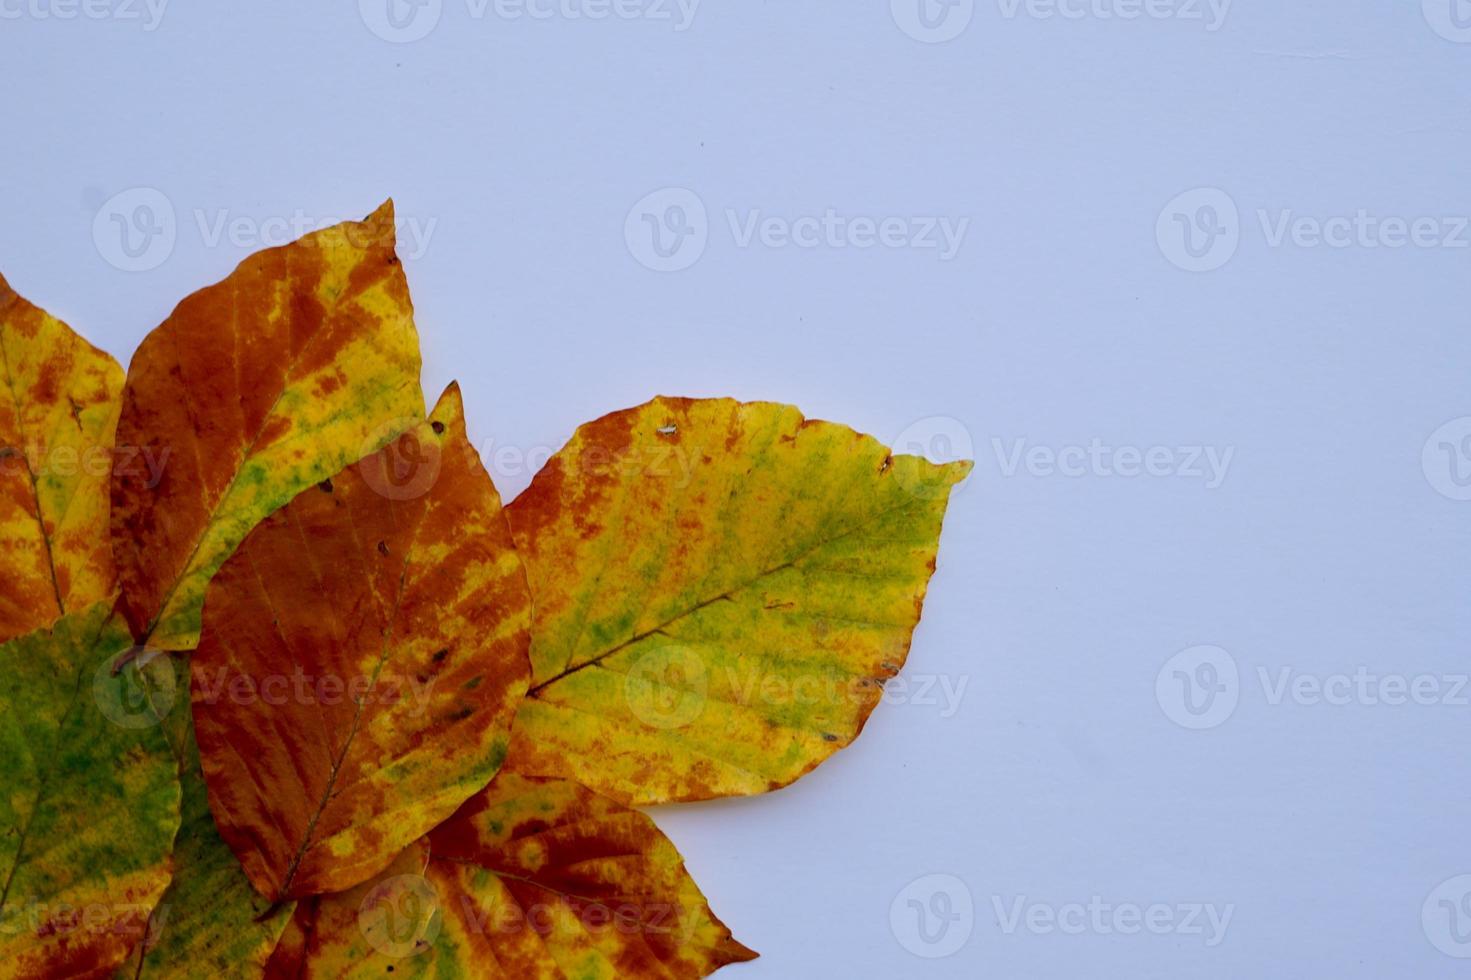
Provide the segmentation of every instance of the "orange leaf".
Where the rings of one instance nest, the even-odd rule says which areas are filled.
[[[116,361],[75,334],[68,326],[18,296],[0,276],[0,460],[0,611],[0,643],[52,624],[69,612],[79,612],[111,595],[116,577],[107,539],[108,481],[124,373]]]
[[[201,644],[191,660],[193,713],[210,803],[222,835],[261,894],[278,900],[349,888],[379,872],[401,849],[440,822],[492,778],[505,756],[511,719],[528,683],[530,596],[493,484],[466,437],[458,388],[451,387],[426,423],[382,452],[305,492],[254,530],[209,586]],[[405,459],[418,459],[419,472],[405,472]]]
[[[136,640],[163,650],[190,650],[197,644],[201,603],[208,581],[253,526],[304,489],[372,452],[423,417],[419,353],[408,290],[394,247],[394,220],[391,202],[360,223],[345,223],[248,257],[229,278],[187,297],[166,321],[143,340],[130,366],[116,439],[156,462],[162,473],[117,470],[112,481],[112,547],[118,563],[124,612]]]
[[[726,965],[756,957],[714,915],[672,844],[648,817],[568,781],[533,779],[505,771],[428,837],[404,852],[382,876],[350,892],[303,901],[266,970],[270,980],[384,977],[425,978],[472,976],[496,980],[614,980],[633,976],[677,980],[704,977]]]

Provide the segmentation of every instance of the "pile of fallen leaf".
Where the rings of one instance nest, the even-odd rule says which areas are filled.
[[[0,974],[23,977],[700,977],[753,956],[714,915],[671,844],[636,806],[763,793],[789,784],[852,741],[904,662],[933,564],[948,493],[970,467],[892,455],[874,439],[777,404],[666,397],[586,423],[507,507],[467,438],[459,388],[452,386],[426,415],[409,290],[395,251],[392,206],[249,258],[227,279],[187,297],[140,345],[128,370],[0,283],[0,774]]]

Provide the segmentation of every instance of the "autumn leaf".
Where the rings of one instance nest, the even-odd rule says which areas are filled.
[[[252,532],[209,587],[201,644],[192,659],[193,712],[211,807],[224,837],[260,894],[278,900],[349,888],[381,871],[394,855],[436,825],[491,779],[506,755],[511,720],[528,684],[530,597],[495,488],[466,436],[459,391],[451,386],[426,423],[375,456],[306,491]],[[402,470],[406,459],[419,459],[424,480]]]
[[[509,768],[530,774],[573,777],[596,791],[636,805],[759,793],[788,785],[854,739],[905,659],[932,569],[950,487],[968,474],[970,463],[936,466],[916,457],[891,455],[878,441],[836,424],[804,419],[795,408],[769,403],[661,398],[583,426],[506,511],[535,596],[532,691],[519,715]]]
[[[188,667],[181,658],[161,658],[158,662],[174,672],[166,681],[166,700],[171,708],[163,724],[180,771],[182,788],[181,823],[173,856],[174,876],[150,918],[146,938],[135,947],[115,980],[196,978],[206,980],[246,974],[259,976],[295,908],[290,901],[276,906],[255,891],[232,852],[219,836],[208,802],[187,699]]]
[[[18,296],[0,276],[0,472],[0,636],[0,643],[27,634],[112,596],[116,576],[107,537],[108,481],[123,378],[122,369],[112,357],[94,348],[63,323]]]
[[[303,490],[376,450],[423,417],[419,352],[407,285],[394,248],[394,216],[389,202],[363,222],[338,225],[247,258],[228,279],[185,298],[167,320],[144,339],[130,364],[116,440],[153,464],[115,471],[112,483],[112,548],[118,563],[124,612],[136,640],[162,650],[190,650],[197,644],[200,608],[208,581],[254,525]]]
[[[0,686],[0,772],[6,774],[0,809],[0,959],[7,977],[67,977],[108,973],[144,935],[149,915],[169,881],[169,855],[180,820],[180,791],[174,761],[149,701],[139,698],[145,664],[134,662],[114,675],[115,655],[130,644],[126,627],[106,600],[0,647],[5,683]]]
[[[350,892],[303,901],[266,973],[273,980],[384,977],[478,977],[490,980],[611,980],[636,976],[677,980],[707,976],[725,965],[755,958],[712,913],[673,845],[646,816],[568,781],[532,779],[505,771],[427,838],[406,850],[384,874]]]

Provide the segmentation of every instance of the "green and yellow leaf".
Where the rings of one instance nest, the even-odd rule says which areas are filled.
[[[150,920],[146,940],[135,947],[115,980],[179,980],[211,980],[240,976],[259,976],[291,917],[295,903],[287,902],[274,907],[251,886],[238,861],[219,835],[209,807],[187,700],[188,668],[183,658],[166,658],[158,662],[175,673],[168,683],[165,729],[179,764],[182,787],[182,820],[173,855],[174,875]]]
[[[174,759],[143,690],[137,661],[115,674],[112,664],[131,641],[124,622],[112,615],[112,602],[102,602],[0,647],[0,770],[6,777],[0,796],[0,963],[6,977],[43,978],[107,975],[144,936],[150,914],[169,881],[169,855],[180,820],[180,791]]]
[[[62,322],[18,296],[0,276],[0,569],[0,643],[50,625],[69,612],[82,610],[113,595],[115,575],[108,537],[108,487],[123,378],[122,369],[113,358],[87,343]]]
[[[362,222],[341,224],[247,258],[228,279],[187,297],[142,343],[130,364],[116,441],[155,462],[156,467],[115,471],[112,483],[112,549],[117,560],[125,614],[136,641],[163,650],[191,650],[197,643],[201,605],[209,579],[256,524],[303,490],[374,451],[423,418],[419,352],[408,289],[396,252],[391,202]]]
[[[806,419],[792,407],[769,403],[662,398],[584,425],[506,511],[535,596],[532,690],[518,717],[509,769],[530,774],[573,778],[606,795],[638,806],[759,793],[786,786],[853,741],[906,658],[931,573],[950,488],[969,472],[970,463],[936,466],[918,457],[892,455],[877,441],[840,425]]]
[[[378,873],[406,846],[438,824],[491,779],[506,755],[511,721],[528,685],[530,596],[496,490],[467,438],[458,388],[450,387],[428,421],[390,447],[305,492],[254,530],[209,586],[201,644],[191,660],[193,713],[209,797],[221,833],[261,895],[282,900],[349,888]]]
[[[351,892],[302,901],[266,973],[273,980],[328,980],[392,976],[428,980],[617,980],[630,977],[688,980],[707,976],[726,965],[756,958],[715,916],[671,843],[646,816],[568,781],[535,779],[504,772],[426,839],[405,851],[385,873]]]

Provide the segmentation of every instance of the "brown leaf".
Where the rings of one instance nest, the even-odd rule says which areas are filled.
[[[270,980],[384,977],[407,978],[478,977],[490,980],[614,980],[638,977],[691,980],[756,957],[715,917],[672,844],[647,817],[569,781],[532,779],[505,771],[429,837],[406,850],[384,874],[350,892],[303,901],[266,971]]]
[[[124,611],[135,639],[161,650],[190,650],[197,644],[200,607],[208,581],[255,524],[301,491],[379,448],[423,417],[419,352],[407,285],[394,248],[394,221],[391,201],[363,222],[342,224],[248,257],[229,278],[187,297],[166,321],[143,340],[130,366],[116,439],[158,462],[159,474],[117,471],[112,482],[112,548],[118,563]]]
[[[377,873],[403,848],[444,819],[494,775],[506,753],[511,719],[528,683],[530,596],[493,484],[466,437],[458,388],[449,389],[428,421],[377,455],[307,490],[252,532],[209,587],[202,641],[192,660],[193,713],[210,802],[221,833],[262,895],[278,900],[349,888]],[[406,459],[420,460],[417,473],[403,465]]]

